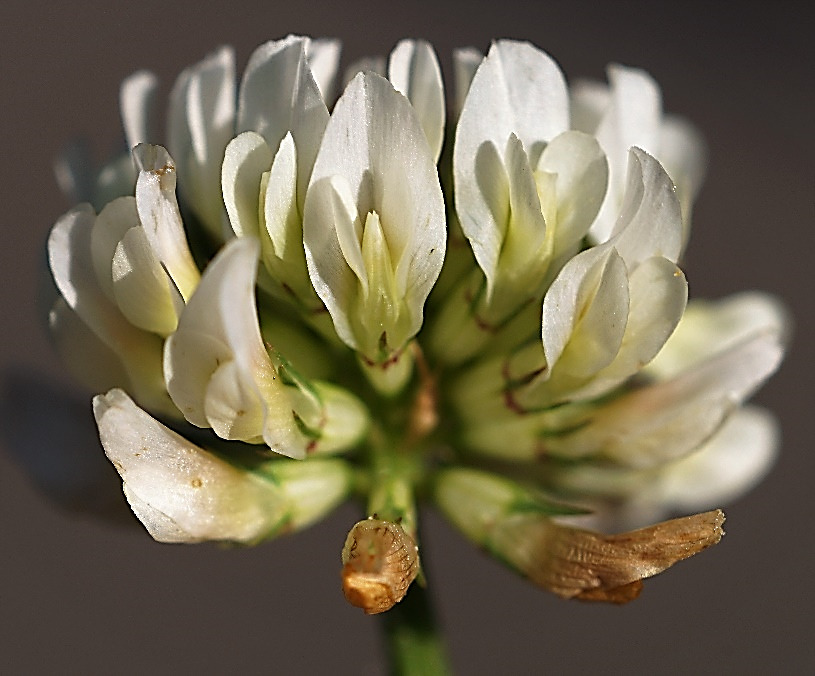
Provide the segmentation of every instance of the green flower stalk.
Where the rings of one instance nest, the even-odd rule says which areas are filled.
[[[471,48],[454,53],[456,95],[447,103],[437,55],[426,41],[403,40],[389,56],[350,70],[343,94],[333,98],[340,43],[290,36],[258,47],[238,81],[232,51],[225,47],[182,72],[171,93],[166,137],[155,131],[155,77],[139,72],[122,84],[122,114],[130,154],[82,181],[62,165],[64,183],[93,186],[54,226],[48,244],[50,267],[60,294],[49,317],[55,343],[68,365],[95,391],[94,410],[104,450],[122,477],[126,499],[151,535],[161,542],[225,541],[252,544],[308,526],[352,494],[365,504],[361,520],[350,529],[342,555],[344,595],[367,612],[411,618],[427,606],[423,589],[403,615],[398,606],[416,580],[423,584],[417,501],[427,499],[471,540],[539,585],[565,598],[625,602],[639,594],[643,580],[719,541],[724,514],[711,508],[742,493],[768,470],[776,448],[775,422],[768,413],[742,405],[783,358],[788,319],[778,301],[756,292],[710,303],[690,300],[681,264],[688,238],[692,203],[704,173],[704,145],[689,123],[662,114],[659,87],[645,72],[615,65],[609,69],[609,84],[567,82],[553,59],[530,43],[498,40],[485,56]],[[421,621],[414,630],[394,627],[397,662],[413,651],[443,665],[440,645]],[[629,531],[677,511],[701,513]],[[610,536],[591,529],[602,526],[624,531]]]

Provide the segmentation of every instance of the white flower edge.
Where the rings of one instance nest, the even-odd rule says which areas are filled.
[[[354,323],[359,321],[375,345],[383,331],[375,325],[381,319],[357,309],[358,294],[367,289],[367,278],[362,251],[364,224],[375,211],[390,262],[396,297],[388,299],[394,307],[403,304],[408,317],[400,319],[400,335],[387,336],[393,348],[398,349],[420,329],[424,303],[441,270],[446,246],[446,218],[439,178],[425,134],[409,102],[384,78],[369,72],[357,75],[337,103],[327,127],[314,167],[305,206],[303,229],[306,257],[311,283],[331,314],[339,337],[354,349],[360,346],[359,328],[355,331]],[[370,270],[370,274],[381,275],[385,270]]]
[[[483,192],[494,178],[480,175],[484,152],[490,148],[501,157],[513,133],[520,141],[533,167],[536,163],[547,142],[569,128],[568,95],[564,78],[558,66],[548,55],[527,43],[503,40],[493,44],[473,77],[458,121],[453,152],[453,166],[456,212],[478,262],[491,289],[494,280],[506,225],[495,211],[493,200]]]
[[[243,237],[230,241],[207,267],[199,285],[179,319],[178,330],[165,342],[164,369],[168,392],[189,422],[200,427],[211,427],[221,438],[242,440],[254,443],[265,441],[273,451],[292,457],[304,458],[307,441],[299,431],[292,409],[292,402],[278,376],[261,338],[255,303],[255,289],[259,244],[255,238]]]
[[[106,454],[121,476],[125,495],[132,509],[155,540],[170,543],[191,543],[214,540],[252,544],[275,535],[281,531],[303,528],[322,517],[345,497],[350,487],[350,474],[340,462],[332,460],[318,460],[307,463],[271,462],[255,471],[243,469],[193,444],[157,421],[134,404],[123,391],[116,389],[94,398],[93,407],[102,444]]]

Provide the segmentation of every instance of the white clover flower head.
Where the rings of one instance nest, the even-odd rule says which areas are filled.
[[[68,364],[95,391],[94,412],[105,452],[121,475],[127,500],[152,537],[163,542],[226,541],[253,544],[312,524],[349,496],[362,497],[366,517],[352,527],[343,550],[343,587],[348,600],[371,614],[387,611],[402,600],[421,572],[417,496],[426,496],[469,538],[543,588],[565,598],[621,602],[637,597],[643,580],[719,541],[724,517],[716,507],[755,484],[770,466],[777,444],[776,424],[766,411],[741,405],[781,363],[788,322],[783,306],[765,294],[749,293],[711,303],[688,299],[688,284],[679,266],[688,238],[691,210],[704,170],[704,145],[689,123],[662,114],[660,89],[644,71],[610,66],[609,85],[567,82],[554,60],[532,44],[502,39],[484,55],[471,47],[454,53],[455,93],[446,99],[438,57],[427,41],[403,39],[388,56],[364,60],[347,68],[344,91],[334,100],[341,47],[336,40],[289,36],[258,47],[238,80],[233,52],[224,47],[182,72],[170,94],[166,149],[155,131],[156,77],[141,71],[123,83],[120,104],[130,153],[91,177],[61,162],[62,185],[89,187],[82,203],[57,220],[48,242],[49,264],[60,294],[49,317],[57,347]],[[608,536],[567,523],[575,518],[642,529]],[[656,523],[678,509],[699,514]]]

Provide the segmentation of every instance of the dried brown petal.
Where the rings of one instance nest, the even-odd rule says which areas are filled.
[[[349,533],[342,553],[343,567],[342,571],[343,591],[349,603],[364,610],[366,614],[374,614],[386,611],[402,600],[419,571],[418,549],[412,537],[397,523],[371,518],[356,523]]]
[[[560,525],[548,519],[537,519],[533,522],[524,515],[508,519],[495,533],[493,545],[511,563],[537,584],[565,598],[623,603],[637,598],[642,586],[642,579],[650,577],[720,541],[723,534],[724,514],[719,509],[673,520],[626,533],[607,535]]]

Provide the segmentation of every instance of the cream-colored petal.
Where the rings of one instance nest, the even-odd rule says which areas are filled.
[[[139,172],[136,188],[136,204],[140,220],[149,243],[159,261],[166,269],[184,299],[188,301],[200,278],[200,274],[189,249],[175,193],[176,183],[176,166],[164,147],[142,144],[132,150]]]
[[[631,147],[636,146],[653,155],[658,152],[659,132],[661,116],[661,93],[657,84],[647,73],[641,70],[612,64],[608,67],[609,89],[609,102],[597,127],[595,133],[609,160],[609,189],[597,219],[591,230],[591,234],[595,241],[606,241],[612,233],[621,205],[629,162],[628,155]]]
[[[544,149],[537,166],[537,170],[555,175],[556,218],[550,219],[549,227],[555,227],[553,247],[556,253],[567,251],[578,244],[585,235],[597,214],[606,192],[608,177],[608,167],[606,157],[595,138],[577,131],[566,131],[554,138]],[[549,211],[544,207],[544,214]]]
[[[639,148],[632,148],[629,153],[628,173],[624,199],[610,240],[631,270],[644,260],[657,256],[676,262],[682,247],[682,220],[680,207],[672,181],[658,161]]]
[[[667,116],[660,126],[658,156],[676,186],[683,217],[683,248],[687,243],[690,231],[690,223],[693,204],[705,177],[707,161],[707,148],[701,133],[688,121],[675,116]]]
[[[264,137],[270,148],[277,149],[287,133],[291,132],[298,152],[298,204],[302,208],[312,168],[329,116],[324,100],[311,72],[306,55],[307,38],[291,35],[281,40],[267,42],[256,49],[250,58],[241,81],[238,107],[237,132],[254,131]]]
[[[596,374],[589,383],[572,394],[576,398],[591,398],[606,392],[638,372],[657,354],[678,324],[686,307],[688,288],[684,274],[669,260],[657,257],[649,259],[639,265],[629,277],[630,310],[626,327],[618,354],[610,364]]]
[[[255,282],[259,244],[254,238],[244,237],[230,241],[208,266],[199,286],[181,316],[177,331],[166,341],[164,368],[169,393],[186,418],[195,425],[212,428],[223,438],[257,442],[261,439],[275,452],[294,457],[304,456],[306,441],[299,431],[292,409],[292,403],[267,353],[259,330],[255,300]]]
[[[410,104],[388,81],[372,73],[358,75],[337,103],[326,131],[315,166],[305,208],[303,227],[307,261],[312,284],[331,314],[338,332],[349,345],[356,346],[343,333],[352,311],[357,313],[356,320],[366,322],[365,312],[348,307],[353,300],[350,272],[361,281],[365,278],[357,268],[356,252],[361,243],[363,218],[373,211],[378,215],[394,268],[398,288],[405,289],[405,299],[394,299],[394,303],[405,301],[410,316],[407,330],[387,337],[390,349],[399,349],[421,327],[424,302],[440,271],[446,243],[446,226],[443,200],[437,172],[423,131]],[[378,341],[381,331],[372,325],[366,338]],[[335,213],[343,215],[338,223],[335,219]]]
[[[140,71],[130,76],[123,81],[120,90],[120,108],[125,135],[128,148],[132,148],[138,144],[155,140],[152,115],[158,87],[158,79],[154,74],[148,71]]]
[[[444,140],[445,122],[445,112],[444,89],[441,70],[436,54],[431,44],[423,40],[410,40],[406,39],[399,42],[390,55],[388,66],[388,77],[395,89],[406,96],[415,110],[427,138],[434,160],[438,162]]]
[[[285,522],[288,506],[285,495],[274,483],[234,467],[212,454],[196,446],[158,422],[136,406],[122,390],[111,390],[108,395],[94,397],[94,412],[105,452],[122,477],[126,496],[134,512],[155,539],[162,542],[195,542],[217,540],[251,543],[271,535]]]
[[[496,211],[487,196],[491,189],[483,177],[484,149],[491,146],[503,150],[513,133],[520,141],[534,167],[547,142],[568,128],[568,96],[562,73],[551,57],[527,43],[504,40],[494,43],[473,78],[457,125],[453,155],[453,165],[456,210],[464,232],[470,242],[479,265],[492,286],[503,242],[505,224],[495,219]]]
[[[341,53],[341,40],[330,38],[318,38],[307,40],[305,49],[307,62],[316,83],[324,100],[327,104],[333,101],[335,94],[335,84]]]
[[[625,332],[629,310],[628,276],[622,260],[613,247],[602,246],[584,251],[572,259],[561,271],[547,292],[543,302],[542,323],[542,339],[549,373],[558,368],[576,376],[590,376],[611,362],[618,352]]]
[[[655,467],[680,458],[694,451],[711,438],[727,418],[778,366],[783,355],[783,347],[778,332],[764,329],[751,335],[724,351],[697,364],[668,380],[647,385],[615,399],[592,414],[588,424],[571,435],[547,440],[550,452],[572,456],[600,455],[622,465],[640,468]]]
[[[756,485],[770,469],[777,455],[780,433],[778,422],[768,411],[757,407],[747,406],[735,412],[709,441],[692,454],[664,468],[654,482],[652,491],[645,491],[649,498],[665,507],[678,510],[690,510],[707,509],[713,505],[731,503]]]
[[[754,334],[768,331],[778,335],[782,344],[787,342],[791,321],[788,311],[776,298],[760,292],[751,291],[741,293],[715,301],[697,299],[690,301],[680,323],[664,347],[647,368],[647,373],[661,380],[673,377],[701,362],[727,350]]]
[[[222,47],[180,74],[171,92],[168,119],[168,148],[177,162],[184,179],[181,187],[185,201],[202,221],[210,236],[221,242],[224,236],[224,210],[220,189],[221,167],[226,146],[234,135],[236,108],[235,57],[232,48]]]
[[[484,54],[479,50],[474,47],[453,49],[454,81],[455,88],[454,105],[454,119],[457,120],[460,114],[462,109],[473,78],[479,66],[484,58]]]
[[[231,226],[237,236],[252,236],[258,238],[262,236],[260,221],[260,196],[262,175],[269,171],[274,158],[272,150],[262,136],[253,131],[247,131],[240,134],[229,143],[226,149],[222,169],[222,186],[224,202]]]
[[[94,270],[99,284],[107,297],[114,301],[112,273],[112,262],[116,248],[127,232],[133,227],[141,226],[136,206],[135,198],[131,196],[124,196],[116,199],[106,205],[96,218],[91,230],[90,239],[91,253]]]
[[[80,205],[62,216],[57,222],[49,235],[48,246],[49,263],[56,284],[67,304],[93,333],[119,357],[128,376],[135,395],[142,404],[156,410],[170,412],[174,409],[167,399],[161,375],[161,341],[159,337],[135,327],[124,317],[116,306],[104,293],[96,278],[91,253],[91,234],[96,217],[90,205]]]
[[[127,319],[135,326],[166,337],[176,329],[178,317],[174,297],[175,290],[173,282],[170,278],[153,251],[143,228],[139,226],[131,227],[119,243],[114,254],[112,264],[113,293],[118,307]]]

